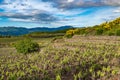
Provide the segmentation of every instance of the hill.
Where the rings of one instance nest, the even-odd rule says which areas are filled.
[[[16,27],[0,27],[0,35],[6,36],[4,35],[9,35],[13,36],[26,34],[30,32],[29,31],[27,28],[19,27],[20,28]]]
[[[69,37],[70,37],[76,34],[79,35],[109,35],[109,36],[113,35],[120,36],[120,17],[118,18],[117,18],[114,20],[107,22],[102,23],[102,24],[89,27],[80,28],[69,30],[66,32],[66,36]]]
[[[74,27],[70,26],[60,26],[62,27],[54,28],[40,27],[33,28],[29,28],[17,27],[0,27],[0,35],[6,36],[5,35],[15,36],[27,34],[34,32],[53,32],[65,30],[66,30]]]

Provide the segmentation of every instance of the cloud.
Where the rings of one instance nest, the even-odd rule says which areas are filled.
[[[120,6],[120,0],[101,0],[104,5],[115,6]]]
[[[74,1],[75,0],[67,0],[69,4],[70,3]]]
[[[120,7],[117,8],[117,9],[112,12],[116,13],[120,13]]]
[[[32,22],[39,22],[37,23],[42,22],[47,23],[47,22],[51,23],[49,22],[57,21],[58,19],[50,14],[44,13],[40,13],[28,14],[24,14],[18,13],[20,14],[8,13],[0,13],[0,16],[3,17],[10,18],[10,20],[12,20],[16,21],[14,20],[19,21]]]
[[[4,17],[8,19],[10,21],[24,22],[31,23],[41,23],[41,25],[48,24],[51,26],[57,26],[68,25],[85,26],[89,25],[98,24],[104,21],[113,19],[119,16],[120,16],[120,0],[0,0],[0,10],[2,10],[0,13],[0,17]],[[91,19],[92,17],[92,21]]]
[[[63,9],[68,9],[81,8],[93,7],[104,6],[120,6],[120,0],[42,0],[43,2],[47,2],[54,3],[54,5],[52,6]]]
[[[114,12],[116,13],[120,13],[120,10],[115,10]]]
[[[90,8],[83,13],[79,14],[76,15],[71,17],[67,17],[66,20],[62,20],[55,23],[53,23],[53,25],[60,26],[61,26],[61,24],[71,25],[77,27],[81,27],[92,26],[100,24],[106,21],[109,21],[114,19],[120,16],[120,13],[114,13],[114,10],[118,9],[115,7],[106,7],[98,8],[100,7],[96,7],[91,9]],[[92,11],[92,13],[91,13],[88,11]],[[87,14],[86,13],[87,12],[89,13]],[[83,15],[85,14],[87,15]]]

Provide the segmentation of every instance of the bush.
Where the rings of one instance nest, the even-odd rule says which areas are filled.
[[[74,30],[68,30],[65,35],[65,37],[70,38],[74,35]]]
[[[116,35],[119,36],[120,36],[120,29],[118,30],[116,30]]]
[[[102,35],[103,33],[103,29],[100,28],[96,30],[96,34],[98,35]]]
[[[35,42],[34,42],[29,39],[23,39],[25,40],[21,40],[15,43],[15,45],[14,45],[17,51],[17,52],[25,54],[37,51],[39,50],[39,45]]]
[[[110,36],[115,35],[115,32],[113,31],[109,31],[106,33]]]

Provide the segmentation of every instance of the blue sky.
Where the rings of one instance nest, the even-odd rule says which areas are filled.
[[[0,27],[7,26],[25,27],[31,28],[32,27],[57,27],[67,25],[69,25],[77,27],[83,27],[96,25],[106,21],[112,20],[118,17],[120,17],[120,0],[0,0]]]

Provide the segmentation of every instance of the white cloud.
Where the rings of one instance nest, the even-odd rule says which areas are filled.
[[[120,10],[115,10],[114,12],[116,13],[120,13]]]
[[[120,7],[118,8],[112,12],[116,13],[120,13]]]
[[[16,21],[20,22],[18,21],[23,22],[33,22],[31,20],[27,19],[23,19],[13,18],[9,18],[10,21]]]
[[[57,10],[50,5],[52,4],[47,2],[45,3],[40,1],[38,2],[39,1],[29,0],[21,0],[23,1],[19,0],[14,0],[14,2],[11,1],[13,0],[5,0],[4,3],[6,4],[0,5],[0,8],[4,9],[6,12],[15,12],[13,13],[17,12],[21,13],[25,13],[29,10],[32,10],[31,12],[29,11],[30,14],[33,10],[38,10],[39,12],[39,10],[42,11],[42,10],[46,11],[51,12],[55,10]]]
[[[69,3],[75,1],[73,0],[68,0]]]

